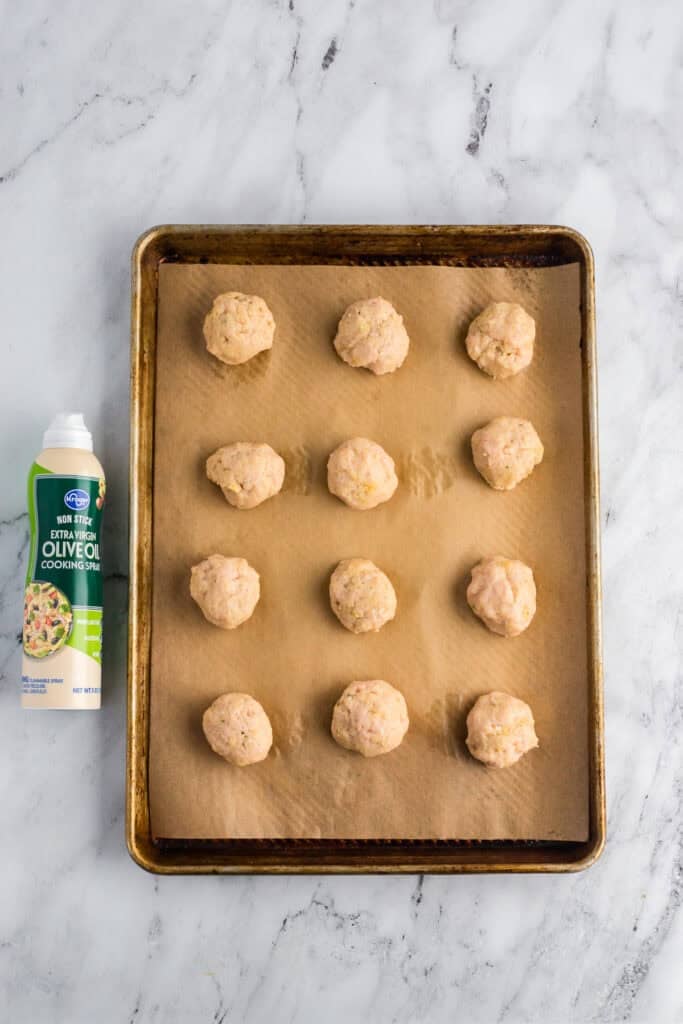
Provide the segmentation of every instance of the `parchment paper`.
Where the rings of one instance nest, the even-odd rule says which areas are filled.
[[[282,837],[587,839],[588,821],[587,685],[579,293],[578,266],[525,270],[424,267],[379,268],[164,265],[160,268],[154,490],[154,552],[150,764],[152,834],[169,838]],[[328,731],[333,704],[348,681],[383,677],[404,692],[412,724],[400,749],[368,761],[335,745]],[[471,566],[486,554],[517,556],[533,567],[538,587],[538,613],[525,635],[507,640],[493,635],[470,613],[464,597]],[[397,373],[379,378],[341,363],[331,346],[337,321],[348,303],[380,293],[402,312],[412,341],[408,360]],[[466,714],[478,694],[503,688],[532,704],[541,746],[508,771],[490,771],[470,758],[464,744]],[[493,382],[467,358],[463,343],[469,320],[492,300],[519,300],[537,320],[536,358],[530,369],[513,380]],[[278,326],[274,348],[237,369],[221,365],[205,351],[201,325],[216,293],[232,289],[263,295]],[[497,414],[530,417],[545,444],[545,461],[511,494],[491,491],[471,465],[470,433]],[[275,745],[266,762],[244,769],[232,768],[210,751],[201,732],[201,713],[217,695],[230,690],[248,691],[263,703],[273,722]],[[287,459],[285,491],[253,511],[234,511],[205,476],[204,461],[217,447],[238,440],[267,441]],[[329,609],[326,586],[338,559],[368,556],[388,573],[398,592],[398,616],[377,635],[354,636],[342,628]],[[233,632],[209,625],[189,596],[189,568],[213,552],[246,557],[261,575],[262,598],[251,620]],[[372,511],[353,512],[327,492],[326,457],[343,439],[359,435],[379,441],[396,460],[401,484],[392,501]]]

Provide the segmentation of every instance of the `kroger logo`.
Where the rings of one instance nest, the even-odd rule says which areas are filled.
[[[79,488],[75,488],[68,491],[64,497],[64,502],[67,507],[74,511],[82,511],[88,508],[90,501],[90,497],[87,491]]]

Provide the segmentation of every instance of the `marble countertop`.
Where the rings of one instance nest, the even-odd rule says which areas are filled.
[[[662,1024],[683,1019],[681,880],[681,657],[683,634],[683,404],[681,346],[683,287],[681,8],[677,0],[574,0],[474,3],[469,0],[256,0],[157,4],[56,5],[37,0],[7,10],[2,42],[0,194],[4,258],[0,286],[5,367],[1,417],[0,568],[1,771],[0,999],[11,1021],[101,1022],[366,1021],[650,1021]],[[159,222],[536,222],[570,224],[590,238],[597,259],[609,838],[602,860],[584,874],[566,877],[154,878],[134,865],[124,847],[124,804],[129,257],[133,241],[146,227]],[[100,714],[22,714],[18,693],[21,590],[27,552],[24,478],[52,411],[76,406],[85,412],[108,476],[105,704]]]

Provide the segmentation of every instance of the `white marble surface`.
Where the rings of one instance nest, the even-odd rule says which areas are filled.
[[[11,1022],[356,1021],[683,1021],[681,881],[681,648],[683,636],[683,433],[681,144],[683,10],[678,0],[498,0],[327,0],[86,4],[6,3],[2,36],[0,195],[3,258],[0,279],[4,361],[1,415],[0,644],[2,739],[0,750],[0,1016]],[[194,879],[154,879],[132,864],[124,848],[124,728],[129,296],[129,253],[136,235],[155,222],[559,222],[584,230],[595,248],[598,272],[609,837],[603,860],[585,874],[571,877]],[[27,541],[23,480],[51,411],[76,405],[86,413],[109,477],[105,707],[99,715],[21,713],[18,696],[20,596]]]

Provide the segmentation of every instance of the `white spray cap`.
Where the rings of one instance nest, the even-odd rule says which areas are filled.
[[[55,416],[44,434],[43,443],[43,448],[75,448],[82,449],[92,452],[93,448],[92,436],[86,427],[82,413],[60,413]]]

